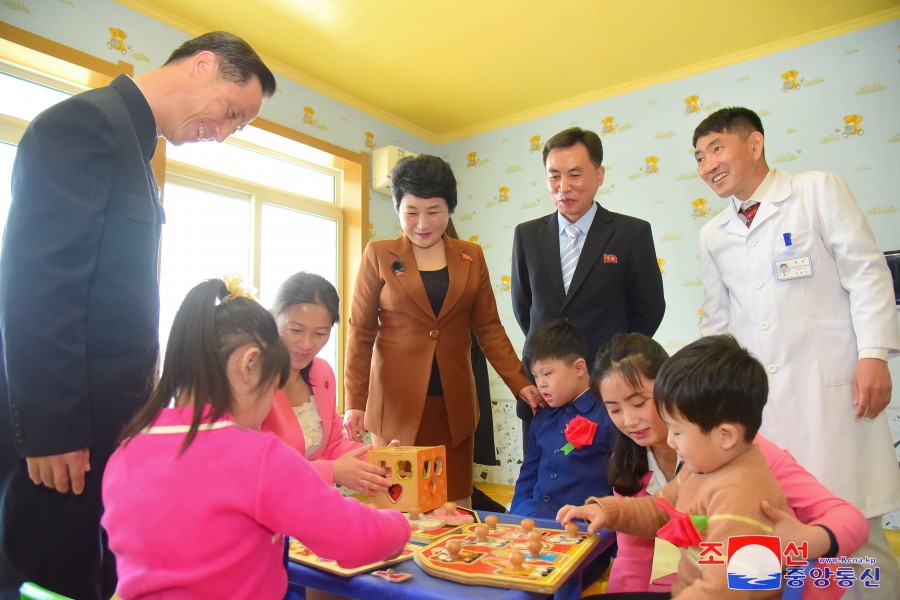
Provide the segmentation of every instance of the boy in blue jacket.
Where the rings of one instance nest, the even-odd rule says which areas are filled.
[[[587,497],[612,495],[612,489],[607,480],[606,469],[611,446],[613,427],[604,404],[591,390],[585,338],[578,329],[566,321],[554,320],[546,323],[537,330],[526,348],[524,362],[533,374],[537,388],[549,406],[536,412],[531,426],[526,454],[516,485],[510,512],[517,515],[554,518],[561,507],[567,504],[582,504]]]

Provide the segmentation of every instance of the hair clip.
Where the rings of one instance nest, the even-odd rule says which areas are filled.
[[[237,274],[231,274],[223,276],[223,280],[229,293],[223,300],[223,302],[234,298],[241,297],[251,299],[258,302],[259,301],[257,289],[252,286],[246,285],[241,276]]]
[[[405,266],[403,262],[399,259],[395,259],[391,264],[391,268],[396,276],[400,277],[404,276],[405,272]]]

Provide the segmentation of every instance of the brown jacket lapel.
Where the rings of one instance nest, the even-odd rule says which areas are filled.
[[[440,312],[439,318],[443,319],[454,307],[462,295],[466,287],[473,258],[464,252],[460,243],[444,234],[445,251],[449,275],[449,288]]]
[[[396,277],[412,302],[424,313],[428,321],[435,321],[435,317],[420,275],[410,241],[405,235],[400,235],[388,251],[395,257],[395,261],[400,260],[403,275]]]

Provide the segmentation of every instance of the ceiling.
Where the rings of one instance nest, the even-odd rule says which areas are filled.
[[[117,0],[122,4],[195,36],[214,29],[234,32],[250,42],[273,70],[308,87],[430,141],[441,143],[555,112],[595,100],[816,41],[900,17],[899,0],[716,0],[451,0],[193,0]]]

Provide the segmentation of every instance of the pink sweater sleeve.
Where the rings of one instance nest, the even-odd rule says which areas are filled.
[[[273,437],[266,447],[264,457],[260,462],[255,519],[275,533],[282,533],[296,538],[319,556],[337,561],[340,566],[350,568],[389,558],[398,554],[410,538],[411,530],[405,517],[397,511],[372,509],[353,498],[346,498],[335,488],[325,483],[307,461],[293,450]],[[347,538],[339,532],[345,532],[352,536],[354,543],[347,543]]]
[[[647,592],[649,588],[655,545],[655,538],[639,536],[618,532],[616,536],[617,544],[617,553],[612,565],[607,588],[607,593],[629,592]],[[646,490],[651,474],[647,473],[643,479],[644,488],[633,496],[647,496]],[[616,497],[622,497],[617,493],[613,492]]]
[[[851,555],[868,540],[869,528],[867,520],[853,505],[837,497],[811,474],[798,464],[790,453],[758,434],[754,441],[761,449],[771,471],[783,490],[788,504],[801,522],[810,525],[823,525],[833,532],[838,542],[838,555]]]

